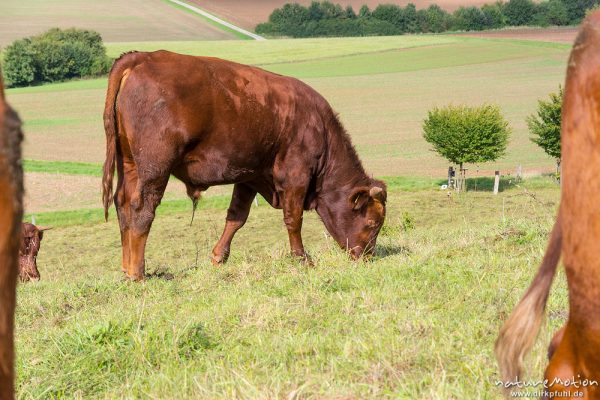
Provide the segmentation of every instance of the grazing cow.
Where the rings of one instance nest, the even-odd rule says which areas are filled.
[[[19,277],[22,282],[33,280],[37,281],[41,278],[37,267],[37,257],[43,237],[44,231],[51,229],[46,227],[36,227],[35,225],[28,223],[22,223],[22,233],[19,254]]]
[[[585,20],[576,40],[569,59],[562,113],[562,198],[557,220],[553,229],[546,254],[534,280],[522,299],[502,328],[496,344],[496,353],[504,381],[514,381],[520,377],[523,357],[534,344],[558,262],[562,252],[569,290],[569,316],[566,324],[554,337],[549,349],[550,360],[545,372],[545,377],[548,381],[548,398],[575,399],[600,399],[600,278],[600,203],[598,199],[600,189],[600,13],[594,13]],[[582,392],[583,396],[579,396],[576,391]]]
[[[14,399],[14,344],[13,337],[15,298],[15,292],[18,270],[18,257],[22,212],[22,197],[23,193],[20,145],[22,139],[21,126],[18,116],[5,102],[2,80],[0,74],[0,400]]]
[[[120,225],[123,253],[123,270],[129,278],[137,280],[144,277],[144,251],[149,230],[171,174],[183,181],[195,205],[201,192],[214,185],[235,184],[223,234],[212,251],[212,262],[218,264],[227,260],[233,235],[245,224],[253,198],[259,192],[273,207],[282,209],[293,254],[308,261],[301,238],[302,211],[315,209],[333,238],[355,258],[372,251],[385,216],[386,187],[383,182],[370,178],[365,172],[348,136],[327,101],[309,86],[296,79],[282,76],[253,67],[214,58],[186,56],[164,51],[150,52],[134,52],[123,55],[114,64],[110,74],[104,117],[107,145],[103,182],[103,198],[106,219],[112,195],[112,181],[116,165],[118,180],[114,201]]]

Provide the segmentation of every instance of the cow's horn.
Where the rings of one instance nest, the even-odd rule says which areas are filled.
[[[375,198],[377,196],[381,194],[383,190],[381,187],[380,187],[375,186],[371,188],[369,193],[371,197]]]
[[[36,228],[40,231],[45,231],[53,229],[53,227],[38,227]]]

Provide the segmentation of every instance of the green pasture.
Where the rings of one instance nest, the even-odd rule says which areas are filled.
[[[378,241],[379,251],[371,261],[352,262],[333,242],[314,213],[307,213],[303,231],[306,245],[316,264],[310,268],[290,258],[281,212],[263,204],[253,206],[248,223],[234,240],[230,263],[215,269],[207,259],[222,229],[227,202],[204,203],[190,228],[190,204],[162,204],[150,236],[146,257],[150,277],[143,283],[124,282],[120,270],[119,232],[113,210],[108,224],[94,218],[78,220],[76,225],[63,221],[57,212],[54,229],[46,234],[38,260],[42,281],[19,286],[17,322],[18,382],[19,399],[65,398],[340,399],[500,399],[500,392],[493,383],[498,379],[492,348],[498,329],[530,281],[543,254],[557,206],[559,188],[546,177],[517,184],[505,182],[498,196],[489,193],[489,182],[480,181],[480,190],[450,197],[426,181],[390,179],[388,218]],[[530,377],[540,377],[544,368],[546,345],[567,316],[565,277],[559,276],[549,302],[549,318],[527,363]],[[40,220],[54,217],[47,213]]]

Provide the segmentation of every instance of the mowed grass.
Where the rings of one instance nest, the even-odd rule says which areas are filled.
[[[388,218],[379,238],[377,256],[369,261],[352,262],[333,242],[314,213],[307,213],[303,229],[306,246],[316,262],[314,267],[306,267],[287,256],[288,246],[281,212],[264,205],[253,206],[248,223],[235,238],[229,263],[215,269],[207,259],[223,227],[226,206],[218,203],[199,211],[193,226],[189,227],[190,209],[159,214],[153,227],[146,254],[149,279],[142,283],[124,282],[120,270],[120,238],[114,212],[109,223],[60,224],[46,234],[38,260],[42,281],[19,286],[17,315],[18,389],[20,398],[65,398],[342,399],[500,399],[500,390],[493,384],[498,377],[492,349],[499,328],[529,283],[541,260],[558,203],[559,187],[549,179],[541,178],[515,185],[508,183],[496,197],[488,191],[469,192],[459,196],[435,189],[424,189],[430,182],[400,179],[390,183]],[[527,363],[531,378],[540,378],[544,369],[546,346],[552,334],[565,321],[567,307],[565,278],[560,275],[550,298],[548,320]]]
[[[267,69],[300,77],[327,98],[344,122],[368,170],[377,175],[389,175],[443,177],[448,163],[430,151],[430,146],[423,140],[421,125],[430,108],[451,103],[478,105],[485,102],[499,104],[513,131],[507,156],[497,162],[470,167],[472,174],[487,174],[497,168],[508,174],[521,164],[526,171],[552,170],[554,162],[530,141],[524,118],[536,110],[538,99],[545,97],[563,82],[569,46],[534,42],[431,36],[422,35],[393,38],[362,38],[291,40],[256,42],[247,41],[221,42],[173,43],[171,48],[168,42],[141,44],[108,45],[113,55],[139,46],[143,49],[166,48],[194,54],[218,56],[261,66]],[[25,157],[36,160],[102,163],[104,156],[105,143],[102,119],[106,82],[105,78],[8,90],[9,99],[24,119],[26,132]]]

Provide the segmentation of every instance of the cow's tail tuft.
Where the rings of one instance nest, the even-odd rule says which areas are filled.
[[[504,382],[514,381],[520,378],[524,356],[529,352],[534,343],[543,319],[543,315],[551,286],[557,267],[561,252],[562,232],[559,212],[559,215],[554,225],[546,252],[537,273],[527,291],[508,319],[502,327],[495,345],[495,351],[500,369],[501,377]]]
[[[118,137],[118,128],[116,112],[116,103],[119,90],[125,77],[133,65],[136,53],[132,52],[123,55],[115,61],[109,75],[109,79],[104,114],[104,125],[106,137],[106,156],[103,168],[102,194],[104,209],[105,220],[108,221],[108,212],[113,194],[113,180],[117,155]]]

